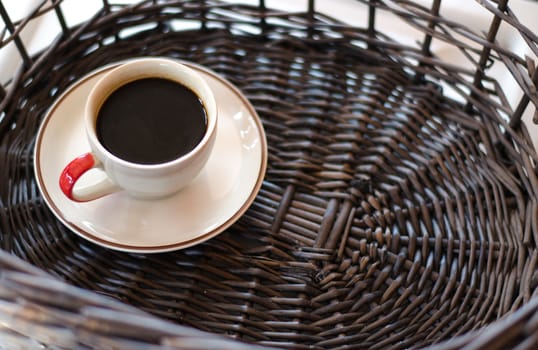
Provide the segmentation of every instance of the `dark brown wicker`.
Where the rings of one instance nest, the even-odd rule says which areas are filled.
[[[398,349],[428,347],[432,349],[533,349],[538,347],[538,199],[537,156],[522,116],[538,107],[536,58],[538,37],[521,23],[504,0],[479,2],[491,15],[490,26],[477,33],[440,11],[441,0],[436,0],[427,8],[410,0],[359,1],[369,19],[349,26],[315,11],[314,0],[300,14],[267,9],[263,0],[254,6],[215,1],[146,1],[129,7],[104,0],[101,9],[88,21],[71,27],[60,0],[44,3],[22,20],[12,21],[0,1],[0,13],[5,29],[0,32],[0,48],[16,47],[23,63],[0,90],[0,348],[14,349],[47,346],[57,349],[249,349],[262,346],[302,349]],[[246,94],[263,120],[269,147],[268,171],[261,191],[249,211],[226,232],[200,245],[182,251],[150,255],[128,254],[102,248],[77,237],[56,220],[42,199],[34,179],[32,155],[36,132],[48,107],[72,83],[90,71],[108,63],[143,55],[176,57],[204,65],[223,75]],[[31,53],[20,35],[37,17],[55,15],[62,33],[41,52]],[[383,13],[395,14],[393,20],[410,24],[423,35],[417,44],[408,46],[391,39],[378,19]],[[511,28],[529,49],[527,56],[511,52],[497,37],[500,26]],[[505,87],[489,71],[500,66],[512,76],[522,97],[514,104],[509,101]],[[436,57],[431,49],[438,42],[456,49],[469,59],[465,66]],[[176,29],[187,20],[192,29]]]

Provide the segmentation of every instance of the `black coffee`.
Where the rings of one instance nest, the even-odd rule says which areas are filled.
[[[196,93],[181,84],[166,79],[156,78],[146,78],[131,82],[121,87],[112,93],[104,103],[99,111],[96,126],[97,135],[100,142],[113,154],[129,162],[145,164],[156,164],[171,161],[189,152],[198,144],[205,134],[207,121],[204,107]]]

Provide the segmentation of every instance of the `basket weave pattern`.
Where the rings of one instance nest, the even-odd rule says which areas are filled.
[[[71,28],[65,25],[60,1],[34,12],[28,19],[55,11],[64,33],[44,51],[34,55],[19,47],[24,63],[0,92],[0,244],[3,251],[0,255],[0,314],[12,325],[3,337],[13,342],[35,342],[66,348],[77,346],[135,348],[252,348],[244,342],[265,346],[324,349],[340,348],[397,349],[423,347],[448,339],[440,348],[499,348],[519,345],[523,349],[538,344],[534,332],[538,325],[536,317],[538,218],[536,154],[521,116],[529,104],[537,106],[535,62],[498,45],[495,37],[501,23],[513,26],[535,52],[538,39],[516,19],[504,1],[483,3],[494,15],[489,30],[481,36],[439,14],[440,0],[427,9],[408,1],[363,1],[361,5],[369,10],[369,21],[354,28],[312,11],[291,14],[266,8],[217,2],[149,1],[131,6],[111,5],[107,0],[93,19]],[[208,67],[234,83],[250,100],[262,119],[269,147],[268,169],[262,189],[249,211],[225,233],[200,245],[173,253],[145,255],[114,252],[80,239],[56,220],[41,198],[34,179],[32,155],[36,132],[50,104],[72,83],[99,66],[137,56],[167,56],[191,61]],[[391,41],[376,24],[376,13],[390,11],[425,34],[417,48]],[[508,102],[501,85],[487,73],[494,63],[506,66],[524,94],[514,107]],[[460,68],[431,54],[432,39],[449,43],[467,55],[472,64]],[[17,29],[26,26],[25,20],[7,25],[0,46],[20,43]],[[179,21],[199,23],[199,29],[176,30]],[[460,98],[448,98],[447,86],[456,91]]]

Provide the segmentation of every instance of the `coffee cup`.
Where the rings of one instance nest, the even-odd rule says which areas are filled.
[[[217,110],[215,98],[210,88],[200,75],[183,64],[167,58],[141,58],[132,60],[110,70],[97,82],[88,95],[84,110],[84,126],[90,149],[67,164],[60,175],[59,182],[61,190],[69,199],[80,202],[89,201],[120,191],[124,191],[135,198],[156,199],[168,196],[180,190],[196,178],[208,160],[216,138],[217,126]],[[94,181],[81,181],[92,168],[103,173]]]

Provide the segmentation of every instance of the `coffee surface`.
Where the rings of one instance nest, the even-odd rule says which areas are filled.
[[[128,83],[120,87],[109,96],[99,111],[96,124],[97,137],[106,149],[116,156],[130,162],[144,164],[158,164],[173,160],[189,152],[200,142],[206,131],[206,115],[204,107],[197,94],[184,85],[163,78],[145,78]]]

